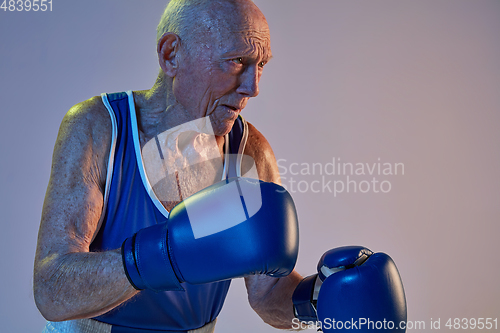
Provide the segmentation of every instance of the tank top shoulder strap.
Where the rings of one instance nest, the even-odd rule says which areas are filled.
[[[124,121],[124,116],[122,111],[115,112],[115,110],[110,104],[118,100],[122,100],[127,98],[127,94],[124,92],[120,93],[109,93],[111,94],[103,93],[101,95],[101,99],[107,110],[109,114],[111,122],[111,140],[110,149],[107,167],[107,172],[103,205],[103,212],[106,212],[107,205],[110,191],[110,187],[113,174],[113,170],[115,161],[115,157],[117,146],[117,141],[120,130]],[[101,216],[99,224],[101,224],[105,217],[105,214],[101,214]],[[118,109],[122,110],[123,108]]]
[[[231,131],[230,132],[227,137],[228,138],[227,143],[225,147],[225,178],[241,177],[241,163],[245,147],[247,142],[248,136],[248,125],[245,119],[240,115],[235,121]]]

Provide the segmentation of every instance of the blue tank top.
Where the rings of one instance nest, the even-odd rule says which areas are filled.
[[[135,108],[132,91],[124,93],[103,94],[102,98],[111,116],[113,133],[107,177],[101,228],[90,247],[90,251],[102,251],[120,248],[124,240],[143,228],[168,221],[168,212],[154,195],[145,175],[141,157]],[[134,297],[116,308],[94,319],[113,325],[112,333],[167,332],[183,332],[200,327],[214,320],[220,312],[230,284],[230,280],[200,285],[182,284],[185,291],[154,292],[149,290],[143,290]],[[235,123],[232,130],[226,137],[224,151],[234,154],[242,153],[248,133],[246,123],[240,116]],[[239,175],[237,164],[225,154],[225,159],[223,177]]]

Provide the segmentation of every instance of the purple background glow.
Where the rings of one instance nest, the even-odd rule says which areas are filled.
[[[483,0],[402,1],[257,0],[270,24],[274,58],[263,73],[260,96],[250,102],[242,114],[266,136],[282,166],[285,187],[293,180],[302,184],[293,194],[299,214],[301,243],[297,270],[304,275],[312,274],[322,253],[336,246],[358,244],[390,254],[397,264],[405,286],[410,320],[430,321],[441,317],[442,330],[446,318],[497,318],[500,313],[500,270],[496,254],[500,224],[500,153],[500,65],[500,2]],[[0,288],[1,332],[40,332],[45,322],[34,305],[32,291],[32,268],[42,203],[49,176],[52,150],[61,118],[72,105],[102,92],[149,89],[154,82],[158,71],[155,49],[155,29],[166,2],[157,0],[53,1],[53,12],[0,12],[0,97],[2,113],[0,145],[1,206],[0,263],[2,270]],[[320,175],[291,175],[302,168],[289,169],[294,164],[330,163],[333,158],[352,163],[404,163],[405,175],[375,176],[392,184],[390,193],[314,193],[305,187],[322,180]],[[242,279],[234,281],[215,332],[277,332],[259,319],[248,306]],[[353,176],[354,181],[371,180],[372,176]],[[326,180],[339,181],[345,176],[326,176]]]

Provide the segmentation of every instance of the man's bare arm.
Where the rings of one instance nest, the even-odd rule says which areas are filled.
[[[49,320],[56,321],[92,317],[106,312],[133,296],[136,292],[126,278],[119,249],[105,252],[89,252],[89,247],[99,228],[99,221],[103,206],[103,196],[111,137],[109,116],[99,98],[95,97],[72,108],[63,119],[55,146],[50,179],[43,207],[34,268],[34,295],[37,306],[44,317]]]
[[[294,314],[292,300],[293,293],[296,287],[303,278],[295,270],[285,278],[274,278],[264,275],[258,275],[245,278],[245,283],[247,290],[250,305],[255,312],[259,315],[264,322],[278,329],[292,329]]]
[[[292,329],[294,314],[292,302],[292,295],[298,283],[303,279],[295,270],[286,277],[282,278],[274,278],[269,276],[263,275],[250,276],[245,278],[245,283],[247,290],[250,305],[257,314],[261,317],[263,321],[272,326],[281,329]],[[249,137],[247,146],[245,153],[254,159],[260,179],[264,181],[281,184],[277,163],[272,150],[269,144],[263,135],[249,123]]]

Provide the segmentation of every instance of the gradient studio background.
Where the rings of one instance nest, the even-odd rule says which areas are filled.
[[[496,0],[462,1],[352,1],[257,0],[270,24],[274,57],[263,74],[260,97],[251,101],[243,115],[266,135],[280,161],[285,186],[295,186],[294,196],[300,218],[301,244],[297,270],[305,276],[314,273],[317,261],[324,251],[342,245],[358,244],[389,253],[398,265],[406,290],[409,320],[426,321],[441,319],[442,331],[447,318],[500,318],[500,269],[497,256],[497,244],[500,231],[500,153],[500,62],[500,2]],[[52,150],[61,118],[73,104],[103,92],[148,89],[154,82],[158,69],[155,53],[155,28],[166,1],[112,0],[65,1],[53,0],[53,12],[0,12],[0,28],[1,174],[0,293],[1,332],[39,332],[45,322],[34,305],[32,293],[32,267],[41,208],[50,168]],[[333,159],[353,163],[404,163],[404,175],[374,175],[391,186],[389,193],[330,193],[328,188],[308,187],[323,179],[319,174],[300,175],[297,164],[331,163]],[[242,280],[234,281],[215,332],[274,332],[249,309]],[[326,176],[325,181],[345,181],[345,175]],[[371,181],[374,176],[352,176],[356,182]]]

